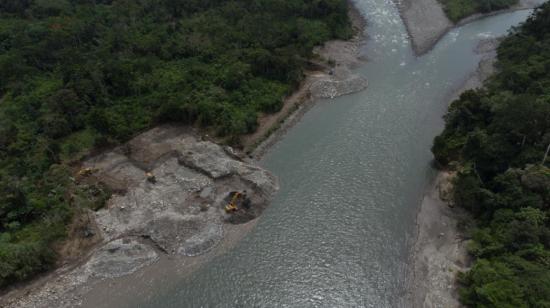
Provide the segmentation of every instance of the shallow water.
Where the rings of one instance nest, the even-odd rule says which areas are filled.
[[[369,79],[369,88],[361,93],[319,102],[304,117],[262,160],[262,164],[280,178],[281,188],[272,205],[265,211],[254,230],[230,252],[217,258],[189,276],[169,285],[155,286],[155,295],[144,300],[137,293],[128,306],[155,307],[384,307],[408,306],[405,296],[411,242],[414,236],[415,216],[426,184],[431,174],[429,149],[433,138],[442,128],[441,117],[446,109],[449,95],[474,71],[481,57],[472,51],[480,39],[502,35],[527,17],[529,11],[516,11],[480,20],[449,32],[430,53],[418,58],[413,56],[403,24],[393,3],[387,0],[355,0],[368,21],[367,31],[369,38],[363,50],[370,61],[356,71]]]

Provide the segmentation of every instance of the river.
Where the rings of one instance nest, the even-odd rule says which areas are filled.
[[[519,23],[528,16],[529,11],[515,11],[479,20],[451,31],[428,53],[421,57],[414,57],[403,25],[392,0],[356,0],[357,5],[368,21],[367,29],[368,39],[363,50],[369,61],[356,71],[370,80],[368,90],[352,95],[318,102],[262,159],[261,164],[279,177],[281,189],[271,206],[265,211],[254,230],[233,249],[188,276],[168,285],[155,286],[155,294],[144,299],[136,293],[131,306],[150,307],[388,307],[408,306],[406,297],[410,250],[415,230],[415,217],[426,185],[432,176],[430,147],[434,136],[442,129],[442,118],[450,95],[476,68],[481,57],[473,52],[480,39],[504,35],[510,27]]]

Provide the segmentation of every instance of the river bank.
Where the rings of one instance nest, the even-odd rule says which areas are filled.
[[[414,239],[416,214],[425,189],[425,178],[431,158],[429,151],[434,136],[442,128],[441,117],[446,109],[445,102],[450,92],[478,67],[480,56],[474,53],[479,40],[489,34],[499,36],[526,17],[526,12],[498,16],[457,29],[426,57],[414,57],[398,13],[390,1],[357,1],[369,21],[369,40],[364,49],[370,60],[357,71],[369,79],[369,90],[317,103],[301,119],[262,159],[261,164],[281,178],[281,189],[252,232],[229,253],[204,266],[187,279],[165,284],[154,296],[138,300],[142,307],[214,307],[224,303],[244,307],[282,307],[341,306],[408,307],[411,301],[400,299],[406,295],[411,243]],[[239,286],[238,292],[228,292],[229,286]]]
[[[417,214],[416,239],[413,247],[410,289],[411,300],[414,307],[460,307],[456,276],[458,272],[468,270],[471,262],[467,249],[467,240],[462,230],[459,226],[461,221],[466,220],[468,214],[463,209],[452,206],[452,184],[453,174],[445,171],[439,171],[429,184]],[[464,91],[481,87],[484,81],[494,73],[494,64],[496,60],[496,50],[500,41],[499,37],[483,40],[476,46],[475,52],[482,55],[478,67],[449,97],[450,102],[457,98]]]
[[[115,306],[119,307],[132,306],[132,300],[140,301],[142,307],[181,307],[215,306],[226,303],[236,306],[335,306],[358,306],[395,307],[397,297],[404,293],[401,282],[408,265],[408,230],[412,232],[417,203],[422,191],[421,177],[425,171],[429,156],[430,134],[436,131],[434,116],[424,114],[441,106],[441,96],[449,90],[442,86],[459,84],[465,73],[474,70],[478,58],[465,53],[465,58],[452,58],[458,67],[446,68],[447,57],[437,62],[425,62],[427,57],[417,59],[412,56],[397,14],[393,6],[372,1],[364,12],[371,12],[373,32],[373,52],[368,54],[374,59],[362,68],[373,86],[361,97],[352,95],[317,105],[266,157],[263,163],[285,179],[283,188],[256,228],[257,218],[240,226],[255,230],[244,241],[238,242],[248,231],[228,232],[220,243],[202,255],[191,257],[164,255],[161,250],[155,252],[161,257],[152,265],[145,266],[131,274],[115,279],[105,279],[91,290],[72,292],[76,304],[81,302],[90,307]],[[67,294],[59,295],[57,289],[49,295],[58,307]],[[144,249],[141,259],[147,261],[151,254]],[[459,41],[455,47],[463,46],[469,40]],[[228,243],[230,233],[239,237]],[[213,259],[219,253],[229,252],[222,257]],[[231,292],[237,285],[240,292]]]
[[[272,114],[263,114],[258,118],[259,127],[254,133],[242,136],[241,141],[244,152],[256,159],[261,158],[271,146],[275,144],[305,113],[318,99],[329,99],[361,91],[368,87],[368,81],[363,77],[351,71],[365,62],[360,53],[360,49],[365,40],[364,33],[366,21],[353,2],[348,0],[348,13],[354,34],[350,40],[346,41],[338,40],[328,41],[324,45],[314,48],[314,58],[310,60],[310,68],[304,72],[305,77],[295,92],[286,98],[280,111]]]
[[[417,215],[417,238],[414,249],[413,280],[411,293],[413,307],[456,307],[460,306],[455,280],[457,272],[467,270],[470,263],[466,248],[466,243],[456,224],[467,214],[461,209],[449,207],[449,203],[452,193],[451,174],[444,172],[439,172],[434,180],[433,184],[424,197],[419,211]]]
[[[86,160],[75,180],[82,189],[97,189],[99,184],[107,186],[113,193],[103,208],[96,211],[86,211],[91,223],[85,225],[65,243],[69,245],[76,241],[91,241],[95,243],[83,257],[62,267],[29,285],[3,296],[0,307],[73,307],[81,304],[85,295],[97,285],[133,274],[165,259],[178,261],[180,275],[191,271],[208,259],[223,252],[245,235],[270,202],[278,188],[277,180],[270,172],[256,166],[254,162],[240,157],[232,148],[221,146],[204,139],[195,131],[186,127],[166,125],[150,130],[137,136],[125,144]],[[246,192],[247,207],[239,205],[238,212],[227,214],[224,208],[235,191]]]
[[[482,13],[475,14],[465,18],[456,23],[451,22],[445,13],[441,4],[436,0],[394,0],[397,6],[409,36],[413,50],[417,56],[423,55],[433,48],[437,43],[449,30],[486,17],[513,11],[520,10],[531,9],[539,5],[542,2],[534,0],[520,0],[518,4],[510,8],[482,14]]]
[[[94,181],[105,183],[115,193],[103,210],[87,213],[88,222],[80,227],[89,239],[71,238],[63,247],[71,246],[71,254],[78,256],[64,262],[59,268],[30,282],[14,288],[0,298],[0,307],[63,307],[107,305],[117,304],[100,295],[115,287],[121,293],[127,292],[129,299],[135,288],[147,289],[147,285],[185,277],[215,257],[225,253],[253,229],[260,215],[278,188],[275,178],[268,172],[255,166],[255,162],[239,151],[216,144],[216,140],[191,129],[182,127],[164,126],[147,131],[121,146],[85,161],[81,167],[92,170]],[[244,150],[258,157],[299,118],[316,99],[330,98],[363,90],[367,84],[366,80],[350,70],[361,63],[358,52],[365,23],[357,9],[349,1],[349,12],[355,34],[351,41],[330,41],[315,50],[316,58],[311,60],[311,70],[306,72],[306,78],[296,92],[287,98],[281,111],[260,117],[258,130],[254,134],[243,137]],[[246,190],[254,206],[243,214],[229,216],[223,213],[223,205],[229,192]],[[144,181],[147,171],[155,176],[154,182]],[[91,242],[84,248],[79,242]]]

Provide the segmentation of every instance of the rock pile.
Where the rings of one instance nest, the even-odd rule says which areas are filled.
[[[323,98],[332,98],[349,94],[361,91],[367,88],[368,84],[366,78],[352,72],[353,68],[358,66],[361,62],[359,59],[359,43],[356,41],[341,41],[337,40],[328,42],[322,46],[315,48],[314,52],[328,63],[335,63],[335,67],[331,68],[329,74],[321,74],[314,77],[309,88],[312,98],[316,99]]]
[[[317,98],[333,98],[361,91],[365,89],[368,85],[367,81],[364,77],[354,74],[350,74],[347,78],[340,80],[333,78],[319,79],[321,80],[316,81],[311,85],[310,89],[312,97]]]

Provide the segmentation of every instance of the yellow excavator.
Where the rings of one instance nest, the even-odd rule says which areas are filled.
[[[86,168],[82,168],[78,173],[78,176],[82,177],[86,177],[97,171],[98,170],[93,168],[87,167]]]
[[[236,204],[238,200],[242,195],[240,192],[235,192],[230,202],[230,203],[225,206],[225,211],[228,213],[234,212],[238,210]]]

